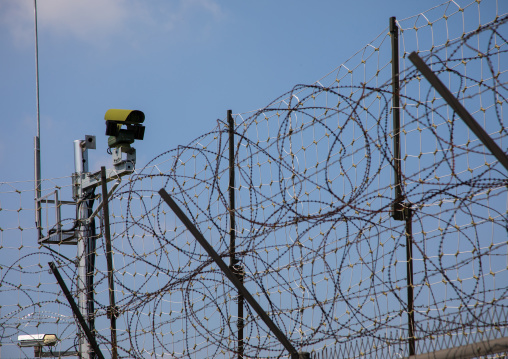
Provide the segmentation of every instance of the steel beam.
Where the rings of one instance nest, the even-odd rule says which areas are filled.
[[[291,354],[292,358],[299,358],[299,354],[285,335],[271,319],[237,277],[229,268],[213,248],[171,197],[163,188],[158,192],[162,198],[205,250],[226,276],[243,296],[246,300],[288,352]]]
[[[435,74],[419,56],[416,52],[412,52],[409,56],[409,58],[415,66],[449,105],[465,123],[469,128],[489,150],[504,167],[508,171],[508,157],[503,151],[478,123],[459,101],[441,81]]]
[[[90,330],[87,324],[78,307],[75,303],[67,287],[56,266],[53,262],[49,262],[48,264],[50,268],[62,290],[66,298],[69,303],[74,314],[78,320],[79,323],[95,353],[100,359],[104,359],[103,355],[99,348],[94,336]]]

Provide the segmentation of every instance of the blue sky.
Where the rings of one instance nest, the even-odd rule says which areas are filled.
[[[265,106],[297,84],[311,84],[332,71],[381,33],[386,32],[390,15],[401,19],[420,13],[445,0],[418,1],[410,0],[378,1],[369,0],[347,1],[259,1],[253,2],[202,0],[173,1],[113,0],[38,0],[42,174],[43,178],[70,176],[73,171],[73,140],[96,134],[98,149],[90,152],[91,170],[98,170],[101,165],[111,166],[111,158],[106,152],[104,113],[110,108],[127,108],[143,110],[146,115],[145,140],[136,142],[139,168],[161,152],[186,144],[213,129],[217,118],[224,119],[228,108],[235,113],[245,113]],[[0,102],[3,116],[0,134],[0,182],[33,180],[33,138],[36,133],[35,78],[33,0],[0,0]],[[23,251],[35,252],[33,233],[16,229],[33,225],[32,213],[22,216],[13,205],[3,212],[27,222],[9,224],[4,238],[11,252],[3,250],[4,262],[12,251],[22,252],[12,245],[10,234],[14,232],[31,246]],[[482,5],[483,16],[495,12],[496,0],[487,0]],[[425,33],[417,39],[423,49],[434,39]],[[501,8],[497,13],[507,13],[508,1],[498,0]],[[455,25],[454,30],[460,33],[462,28]],[[469,4],[472,0],[457,0]],[[374,64],[368,71],[376,71]]]
[[[110,157],[106,153],[107,139],[105,135],[104,114],[108,108],[129,108],[143,110],[146,115],[145,141],[135,143],[138,150],[138,168],[163,151],[184,144],[213,128],[216,119],[225,117],[227,109],[232,109],[234,113],[251,111],[262,107],[297,84],[314,82],[342,63],[387,27],[390,15],[401,19],[421,12],[442,2],[405,0],[389,1],[261,1],[251,2],[203,0],[169,1],[114,0],[99,1],[38,0],[42,178],[69,176],[73,170],[72,142],[88,134],[97,136],[98,149],[89,154],[93,171],[102,165],[110,166]],[[1,0],[0,5],[0,95],[3,128],[0,132],[0,181],[33,180],[33,138],[36,133],[36,115],[33,0]]]

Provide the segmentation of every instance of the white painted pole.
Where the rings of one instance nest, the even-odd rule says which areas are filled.
[[[88,237],[88,226],[82,221],[88,217],[88,208],[87,201],[83,200],[85,196],[81,186],[79,186],[77,204],[80,207],[78,211],[79,215],[78,220],[82,220],[79,226],[79,235],[77,239],[78,278],[77,289],[78,287],[78,307],[83,317],[88,320],[86,273],[86,255],[85,242]],[[74,151],[75,171],[80,178],[84,173],[88,172],[88,150],[82,145],[83,141],[79,140],[74,140]],[[80,328],[79,347],[79,351],[81,359],[89,359],[90,346],[82,330]]]

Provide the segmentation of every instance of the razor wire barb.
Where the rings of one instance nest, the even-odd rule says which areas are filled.
[[[260,110],[235,115],[236,256],[245,272],[244,284],[297,349],[313,352],[314,357],[407,357],[406,226],[392,218],[393,188],[392,106],[389,35],[385,32],[324,78],[311,85],[298,85]],[[416,50],[503,150],[507,145],[503,115],[508,95],[507,14],[499,13],[495,1],[472,1],[461,7],[452,0],[419,15],[398,22],[402,52],[400,77],[402,164],[402,191],[405,205],[412,210],[415,330],[417,354],[507,336],[508,307],[507,173],[407,60],[407,54]],[[217,127],[188,144],[160,154],[116,190],[109,206],[115,270],[115,294],[120,313],[117,323],[119,357],[174,357],[179,358],[236,357],[236,290],[157,195],[159,188],[166,190],[225,260],[229,255],[229,201],[228,197],[229,147],[227,120],[217,120]],[[0,294],[7,299],[0,308],[2,344],[31,328],[51,328],[57,319],[61,350],[75,346],[75,329],[70,308],[59,297],[59,290],[44,269],[35,263],[45,263],[52,257],[75,293],[75,265],[50,251],[35,246],[23,233],[36,230],[23,222],[22,201],[33,194],[20,183],[0,185],[1,215],[8,215],[16,225],[0,229],[2,261]],[[287,354],[251,309],[245,306],[245,358],[276,358]],[[100,225],[97,234],[95,285],[95,311],[97,339],[106,354],[108,346],[107,296],[108,292],[104,242]],[[44,190],[70,190],[58,180],[44,181]],[[66,246],[53,248],[70,259],[76,258]]]

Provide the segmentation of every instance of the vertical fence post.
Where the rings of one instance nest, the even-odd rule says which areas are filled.
[[[116,323],[116,319],[118,315],[118,310],[115,301],[114,288],[113,265],[109,217],[109,210],[106,171],[105,167],[101,167],[101,180],[103,204],[104,232],[104,236],[106,244],[106,253],[108,277],[109,297],[110,305],[107,310],[107,315],[110,320],[111,332],[111,345],[112,359],[118,359],[117,348]]]
[[[227,110],[227,115],[229,139],[229,188],[228,186],[229,195],[230,233],[230,247],[229,251],[230,257],[230,268],[243,285],[244,272],[243,267],[239,260],[236,257],[236,240],[235,201],[235,162],[234,121],[231,110]],[[238,312],[238,318],[237,322],[238,332],[238,341],[237,346],[238,358],[240,359],[244,358],[244,297],[239,291],[237,296]]]
[[[409,347],[409,355],[411,356],[416,354],[415,347],[415,330],[414,307],[414,294],[413,271],[413,249],[412,221],[413,217],[412,208],[408,205],[405,209],[404,213],[405,221],[406,250],[407,266],[407,301],[408,325]]]
[[[402,200],[403,202],[401,183],[401,156],[400,133],[400,102],[399,57],[399,50],[398,39],[399,31],[397,26],[395,17],[391,17],[389,22],[390,26],[390,30],[392,51],[392,105],[393,131],[393,156],[394,180],[395,198],[392,215],[395,220],[402,220]]]
[[[409,355],[415,355],[415,332],[414,309],[413,273],[412,234],[412,211],[410,203],[404,203],[405,198],[402,192],[401,150],[400,135],[400,104],[399,49],[399,31],[395,17],[390,17],[389,23],[392,51],[392,90],[393,94],[392,99],[393,135],[393,156],[394,178],[394,187],[395,193],[392,208],[392,217],[396,220],[401,221],[405,221],[405,225],[407,272],[407,302]]]
[[[87,229],[87,236],[85,244],[86,281],[87,310],[88,316],[88,324],[95,337],[95,304],[94,295],[95,291],[94,284],[95,260],[96,254],[96,235],[95,220],[93,216],[93,199],[87,199],[87,211],[86,220],[91,219],[90,223],[86,225]],[[90,352],[90,358],[94,359],[97,357],[92,349]],[[94,195],[94,190],[87,190],[90,195]]]

